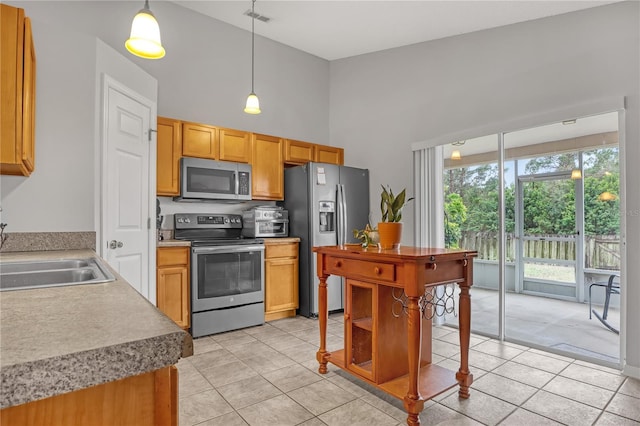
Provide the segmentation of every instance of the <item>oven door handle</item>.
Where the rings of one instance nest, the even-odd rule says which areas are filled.
[[[239,246],[224,246],[202,247],[192,247],[192,253],[195,254],[221,253],[231,253],[246,252],[260,250],[264,251],[265,247],[264,245],[241,245]]]

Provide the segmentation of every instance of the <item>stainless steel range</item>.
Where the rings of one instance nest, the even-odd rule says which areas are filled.
[[[242,237],[242,215],[214,214],[174,214],[175,239],[191,241],[191,330],[193,338],[256,325],[264,324],[264,240]]]

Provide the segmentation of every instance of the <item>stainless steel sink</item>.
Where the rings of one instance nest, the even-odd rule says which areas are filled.
[[[97,258],[90,258],[86,259],[72,259],[45,261],[21,262],[0,262],[0,291],[9,290],[21,290],[48,287],[100,283],[114,281],[115,277],[111,274],[106,266]]]
[[[31,272],[64,269],[72,269],[86,267],[90,264],[85,260],[72,259],[74,260],[56,260],[46,261],[24,262],[0,263],[0,273],[5,274],[23,272]]]

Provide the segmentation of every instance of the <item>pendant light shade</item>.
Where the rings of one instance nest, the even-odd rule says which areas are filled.
[[[130,37],[125,43],[127,50],[131,53],[137,56],[148,59],[159,59],[165,56],[165,50],[161,44],[159,25],[153,14],[149,8],[148,0],[145,0],[144,8],[139,11],[133,20],[131,30]]]
[[[596,198],[600,201],[613,201],[617,199],[617,196],[607,191],[606,191],[602,193]]]
[[[259,105],[259,100],[257,96],[252,92],[248,97],[246,102],[246,106],[245,107],[244,112],[250,114],[259,114],[261,111]]]
[[[251,92],[248,97],[246,103],[244,110],[245,113],[252,114],[260,114],[261,112],[259,105],[259,100],[257,96],[254,91],[254,58],[255,32],[254,28],[255,24],[255,1],[257,0],[252,0],[251,18],[252,20],[252,33],[251,56]]]
[[[459,160],[461,159],[461,155],[460,151],[456,149],[457,150],[452,151],[451,156],[451,160]]]

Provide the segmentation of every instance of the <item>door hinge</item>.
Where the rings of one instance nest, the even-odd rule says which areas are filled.
[[[148,141],[151,141],[152,137],[152,132],[156,132],[157,134],[157,130],[151,129],[149,129],[148,134]]]

